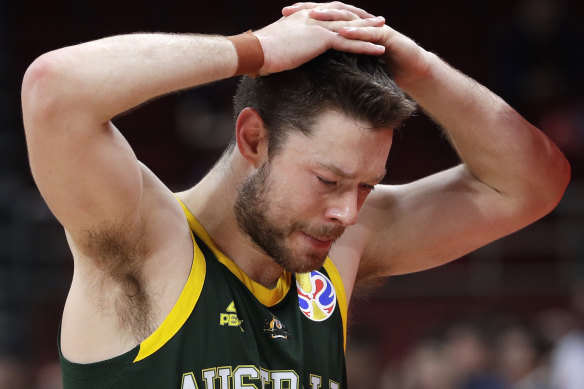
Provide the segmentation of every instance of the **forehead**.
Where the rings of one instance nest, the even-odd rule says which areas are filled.
[[[286,155],[286,159],[313,165],[334,165],[348,173],[380,175],[384,171],[392,140],[393,130],[389,128],[371,130],[367,122],[354,119],[336,111],[328,110],[318,117],[312,129],[312,134],[307,136],[298,131],[290,133],[283,150]]]

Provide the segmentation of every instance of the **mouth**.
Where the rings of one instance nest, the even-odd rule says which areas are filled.
[[[308,240],[311,245],[318,249],[329,249],[336,238],[337,237],[315,237],[304,232],[303,233],[304,237]]]

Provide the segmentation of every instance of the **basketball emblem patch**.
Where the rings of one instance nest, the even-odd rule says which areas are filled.
[[[299,302],[299,307],[302,313],[309,319],[315,321],[323,321],[329,318],[332,314],[336,306],[336,291],[331,281],[323,274],[318,271],[313,271],[309,273],[296,274],[296,283]]]

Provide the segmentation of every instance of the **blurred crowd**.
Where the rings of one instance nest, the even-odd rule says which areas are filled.
[[[376,344],[353,339],[348,350],[348,370],[349,382],[357,388],[401,389],[584,389],[584,280],[574,285],[570,309],[556,308],[545,310],[528,319],[497,315],[478,320],[468,317],[428,331],[431,335],[423,336],[410,346],[404,358],[393,359],[381,366],[373,357]]]

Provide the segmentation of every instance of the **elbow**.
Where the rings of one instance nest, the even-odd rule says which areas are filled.
[[[62,83],[62,74],[64,73],[59,55],[54,52],[49,52],[36,59],[28,68],[24,74],[21,91],[21,99],[24,124],[27,131],[32,127],[34,122],[42,122],[46,123],[51,120],[59,109],[59,106],[63,104],[63,96],[59,96]]]
[[[554,159],[548,175],[540,177],[540,181],[536,191],[531,193],[532,199],[531,204],[537,219],[541,218],[555,209],[562,199],[569,183],[571,178],[571,165],[561,152],[558,151],[558,156]]]
[[[561,200],[567,188],[571,178],[571,167],[569,162],[561,152],[560,153],[557,163],[557,166],[555,170],[555,178],[553,186],[555,187],[551,191],[551,195],[550,204],[551,206],[550,211],[556,207]]]

